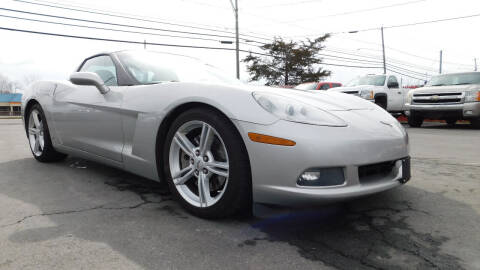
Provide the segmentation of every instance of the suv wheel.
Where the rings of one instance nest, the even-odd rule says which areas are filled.
[[[476,118],[478,119],[471,119],[470,122],[473,127],[477,129],[480,129],[480,118]]]
[[[452,126],[454,126],[456,124],[457,120],[455,119],[447,119],[446,121],[447,125]]]
[[[414,112],[413,113],[411,110],[410,115],[408,118],[408,124],[412,127],[421,127],[422,123],[423,125],[423,120],[424,122],[423,116],[419,115]]]

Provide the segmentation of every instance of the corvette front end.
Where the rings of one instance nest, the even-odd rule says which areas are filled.
[[[249,154],[252,173],[253,195],[254,202],[289,206],[317,204],[352,198],[384,191],[398,186],[410,179],[410,163],[407,133],[398,121],[389,115],[377,109],[367,109],[330,111],[329,113],[345,122],[345,125],[334,126],[309,124],[281,120],[269,125],[262,125],[236,120],[235,124],[242,134]],[[255,142],[248,137],[249,132],[273,136],[295,142],[295,144],[289,146]]]

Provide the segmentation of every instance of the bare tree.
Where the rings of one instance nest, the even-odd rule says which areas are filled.
[[[37,74],[32,73],[25,75],[22,80],[21,83],[23,86],[25,88],[32,83],[41,79],[41,77]]]
[[[13,92],[15,87],[15,83],[12,81],[6,76],[2,74],[0,74],[0,93],[9,93]]]

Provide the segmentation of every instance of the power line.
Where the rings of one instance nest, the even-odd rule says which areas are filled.
[[[435,72],[437,71],[423,66],[415,65],[405,62],[389,57],[387,63],[391,62],[408,67],[431,72]],[[349,52],[342,51],[342,49],[330,49],[326,48],[323,50],[327,51],[331,51],[330,52],[348,55],[352,55],[353,56],[366,58],[368,59],[381,60],[381,58],[368,55],[367,56],[353,53]]]
[[[337,13],[319,16],[307,18],[302,18],[294,21],[290,21],[288,22],[293,22],[304,21],[313,20],[321,18],[325,18],[332,17],[341,16],[354,14],[367,12],[372,11],[394,7],[408,5],[427,1],[425,0],[417,0],[415,1],[411,1],[394,4],[382,6],[380,6],[372,8],[362,9],[356,10]]]
[[[279,3],[268,5],[259,6],[255,6],[255,8],[267,8],[271,7],[288,6],[302,4],[306,3],[310,3],[314,2],[318,3],[321,1],[317,0],[307,0],[303,1],[296,1],[284,3]]]
[[[71,38],[90,40],[105,41],[122,43],[137,44],[141,44],[163,46],[173,47],[192,48],[206,49],[219,50],[225,50],[232,51],[236,49],[232,48],[218,47],[200,46],[186,45],[174,44],[160,43],[156,43],[141,41],[124,40],[93,37],[73,35],[62,34],[56,33],[37,31],[13,28],[0,27],[0,30],[4,30],[18,32],[43,35]]]
[[[420,78],[405,74],[401,72],[397,71],[393,69],[387,68],[387,70],[393,72],[404,76],[410,78],[419,80],[424,81],[426,80],[424,78]]]
[[[394,25],[386,26],[382,27],[385,29],[396,28],[413,26],[440,22],[455,20],[470,18],[480,16],[480,12],[476,14],[469,15],[454,17],[446,18],[433,20],[425,21],[410,23]],[[340,32],[332,33],[332,34],[353,33],[370,31],[374,30],[378,30],[381,28],[379,27],[374,27],[372,28],[367,28],[363,29],[344,32]]]
[[[27,30],[23,29],[12,28],[0,27],[0,30],[19,32],[32,34],[45,35],[59,37],[71,38],[80,39],[91,40],[112,42],[132,44],[160,46],[174,47],[189,48],[206,49],[215,50],[223,50],[232,51],[236,49],[232,48],[218,47],[202,46],[184,45],[178,44],[156,43],[141,41],[123,40],[117,39],[113,39],[94,37],[62,34],[47,32]],[[339,66],[344,67],[367,68],[380,68],[376,66],[360,66],[348,65],[333,63],[323,63],[322,61],[321,65]],[[275,56],[262,53],[253,52],[245,50],[239,50],[242,52],[273,57]]]
[[[331,63],[321,62],[320,65],[325,65],[336,66],[345,67],[364,68],[380,68],[382,67],[376,66],[365,66],[347,65],[343,64]],[[281,56],[276,56],[264,53],[263,53],[248,51],[243,50],[243,52],[247,52],[252,54],[259,55],[276,58],[280,58],[285,59],[285,57]]]
[[[57,22],[41,20],[37,19],[25,18],[0,14],[0,17],[10,18],[20,20],[38,22],[52,24],[67,26],[77,27],[91,29],[111,31],[126,33],[127,33],[150,35],[168,37],[179,38],[190,39],[210,41],[215,41],[219,42],[221,40],[215,39],[195,37],[181,36],[161,34],[156,33],[144,32],[133,31],[117,29],[99,27],[82,25]]]
[[[12,0],[17,2],[41,6],[74,11],[86,13],[113,17],[133,20],[145,22],[156,23],[174,26],[177,26],[189,28],[201,30],[205,30],[215,32],[223,33],[234,34],[233,32],[222,30],[208,28],[181,24],[167,22],[161,21],[142,18],[135,16],[131,16],[121,15],[115,14],[101,10],[94,11],[75,8],[58,5],[51,4],[39,3],[29,1],[21,0]],[[254,35],[248,35],[244,34],[243,36],[247,36],[261,39],[268,40],[268,39],[252,36]]]
[[[192,32],[183,31],[151,27],[147,27],[132,25],[123,24],[107,22],[103,21],[89,20],[77,18],[60,16],[42,13],[40,13],[4,8],[0,8],[0,10],[4,10],[7,11],[20,13],[32,15],[47,17],[60,19],[77,21],[91,23],[101,24],[115,26],[131,28],[147,30],[152,30],[168,32],[187,34],[193,35],[208,36],[213,37],[234,38],[233,36],[219,35],[215,34],[211,34]]]
[[[385,46],[385,48],[407,55],[421,59],[427,60],[430,61],[438,61],[438,59],[429,58],[410,53],[399,49],[388,46]],[[344,39],[356,41],[362,43],[370,44],[375,45],[381,46],[382,45],[378,43],[361,40],[356,39],[348,38],[343,37]],[[451,62],[445,62],[444,60],[444,63],[460,66],[466,66],[470,67],[471,65],[459,63]]]

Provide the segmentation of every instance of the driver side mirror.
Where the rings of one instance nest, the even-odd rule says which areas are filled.
[[[105,85],[103,81],[96,73],[90,72],[75,72],[70,75],[70,80],[73,84],[78,85],[94,86],[98,89],[101,94],[105,94],[110,91],[109,87]]]
[[[399,86],[398,82],[389,82],[387,85],[388,88],[399,88]]]

